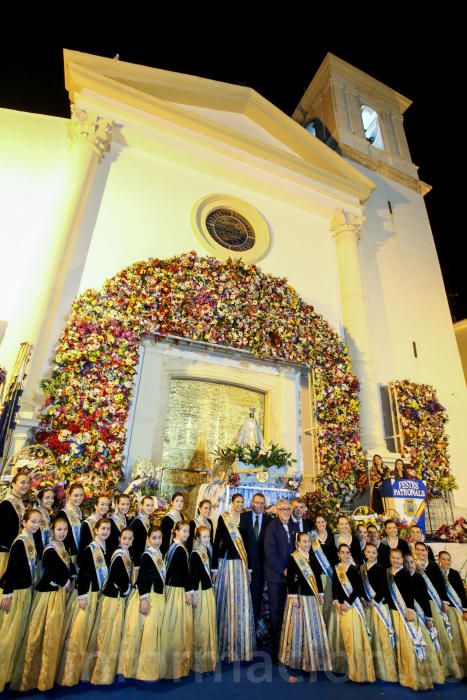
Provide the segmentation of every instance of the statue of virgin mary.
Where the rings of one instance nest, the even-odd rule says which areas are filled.
[[[243,425],[239,430],[236,436],[235,441],[238,445],[245,446],[252,448],[260,447],[261,449],[264,445],[264,442],[258,422],[255,416],[256,408],[249,408],[249,414],[245,419]]]

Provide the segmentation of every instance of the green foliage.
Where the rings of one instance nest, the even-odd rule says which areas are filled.
[[[252,448],[248,446],[243,446],[236,444],[224,447],[218,447],[214,453],[216,464],[227,469],[237,460],[245,464],[249,464],[257,468],[261,467],[267,469],[271,467],[290,467],[298,461],[292,457],[292,453],[288,452],[277,444],[272,443],[262,448],[258,447]]]

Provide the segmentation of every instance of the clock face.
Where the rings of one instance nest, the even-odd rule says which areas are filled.
[[[218,244],[227,249],[234,251],[246,251],[251,249],[255,243],[255,233],[250,223],[241,215],[234,210],[224,209],[217,209],[209,213],[206,219],[206,227],[210,235]]]

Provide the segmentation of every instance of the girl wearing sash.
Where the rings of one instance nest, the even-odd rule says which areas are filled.
[[[467,674],[467,597],[463,583],[459,572],[451,567],[451,555],[446,551],[441,551],[438,556],[440,568],[445,580],[446,589],[449,602],[449,607],[447,613],[451,625],[453,640],[453,646],[459,666],[465,677]]]
[[[390,682],[398,682],[398,677],[394,650],[395,644],[395,638],[392,620],[387,603],[389,594],[387,581],[386,570],[377,561],[377,548],[375,544],[367,542],[365,549],[366,562],[361,565],[360,569],[363,583],[364,593],[363,603],[365,608],[366,619],[371,635],[371,644],[376,677],[382,680]]]
[[[210,532],[210,540],[209,545],[211,548],[211,553],[214,539],[213,523],[209,516],[212,508],[211,501],[205,499],[200,502],[197,508],[197,514],[194,519],[190,521],[190,536],[187,545],[188,550],[191,551],[195,542],[195,532],[198,527],[207,527]]]
[[[195,539],[190,558],[190,565],[193,587],[193,633],[192,670],[201,673],[215,671],[217,660],[217,631],[216,606],[211,576],[210,550],[211,540],[211,528],[206,526],[199,526],[195,532]]]
[[[247,555],[243,540],[238,528],[244,500],[240,494],[233,494],[230,509],[219,517],[214,541],[212,565],[216,602],[219,659],[231,662],[252,659],[255,646],[255,629],[250,588],[251,573],[249,569]]]
[[[119,539],[121,531],[128,526],[127,517],[130,507],[130,497],[126,494],[119,494],[116,499],[116,511],[109,516],[111,521],[111,533],[108,539],[107,546],[110,555],[112,555],[119,545]]]
[[[132,521],[130,526],[134,533],[134,540],[131,550],[131,554],[135,569],[135,577],[137,574],[137,570],[140,564],[141,556],[146,547],[148,532],[151,524],[150,519],[155,507],[153,496],[144,496],[140,504],[140,509],[138,514]]]
[[[281,635],[279,655],[280,662],[292,668],[310,672],[332,670],[331,654],[325,624],[321,610],[324,600],[321,578],[321,569],[313,555],[310,556],[311,538],[307,533],[301,532],[297,534],[296,549],[290,556],[287,566],[287,598]]]
[[[161,549],[162,554],[165,555],[167,552],[172,540],[172,532],[175,524],[181,521],[184,521],[184,517],[182,513],[184,502],[184,497],[181,492],[177,492],[172,495],[170,511],[162,518],[160,525],[163,535],[163,539]]]
[[[72,686],[79,682],[82,672],[89,678],[89,659],[85,658],[96,619],[99,598],[108,576],[108,560],[106,552],[106,541],[110,534],[110,519],[102,518],[94,525],[95,538],[85,550],[81,559],[77,582],[78,596],[74,603],[72,615],[65,641],[56,680],[59,685]],[[83,670],[86,661],[87,668]]]
[[[30,475],[20,471],[15,474],[11,481],[9,493],[4,500],[0,502],[0,579],[6,570],[10,550],[14,541],[21,531],[22,523],[22,519],[25,511],[25,507],[22,500],[29,489],[30,485]]]
[[[161,642],[161,633],[165,607],[165,597],[164,590],[166,574],[165,563],[160,550],[162,542],[162,530],[155,526],[150,528],[148,535],[148,545],[142,556],[134,597],[130,599],[127,611],[130,625],[134,620],[132,635],[137,636],[137,631],[140,630],[140,645],[135,649],[136,657],[132,659],[127,657],[125,664],[126,669],[133,662],[135,666],[135,672],[133,676],[140,680],[153,681],[160,679]]]
[[[324,593],[323,615],[326,622],[328,621],[330,612],[332,607],[332,580],[334,567],[338,561],[337,551],[332,533],[327,530],[327,520],[323,514],[318,514],[315,519],[315,525],[316,529],[312,534],[312,546],[313,552],[321,568],[321,577]]]
[[[356,536],[352,534],[350,524],[346,516],[339,516],[338,521],[338,532],[334,535],[336,549],[338,549],[340,544],[347,544],[351,552],[351,562],[354,566],[360,563],[361,553],[361,549],[359,540]]]
[[[82,515],[80,507],[84,498],[84,490],[82,484],[75,483],[70,486],[65,508],[58,510],[57,517],[63,517],[67,521],[68,527],[68,532],[64,543],[67,550],[71,556],[73,564],[77,566],[77,558],[79,550],[81,525],[82,521]]]
[[[46,488],[38,491],[36,508],[41,512],[42,516],[41,526],[35,537],[35,542],[38,558],[39,564],[42,560],[44,550],[52,536],[51,527],[51,520],[50,516],[55,498],[55,494],[52,488]],[[38,566],[37,573],[40,571]]]
[[[389,592],[389,605],[391,612],[396,641],[396,659],[400,684],[413,690],[424,690],[433,688],[432,677],[426,661],[426,648],[414,608],[414,601],[413,588],[410,575],[403,567],[403,555],[399,549],[392,549],[390,553],[390,567],[387,571],[387,576]]]
[[[91,653],[93,660],[89,667],[89,677],[86,673],[86,664],[81,678],[97,685],[112,684],[116,675],[123,630],[126,600],[131,590],[132,570],[132,564],[129,549],[133,541],[134,534],[132,528],[126,527],[120,532],[119,546],[112,555],[108,576],[102,591],[95,623],[87,654]]]
[[[449,608],[445,579],[438,565],[429,561],[427,545],[418,541],[415,545],[415,552],[417,564],[417,571],[424,579],[430,599],[430,606],[432,614],[433,622],[437,630],[439,643],[441,648],[441,659],[444,672],[446,676],[451,676],[458,679],[464,677],[457,661],[452,642],[453,638],[451,626],[447,612]]]
[[[76,576],[74,566],[64,544],[68,528],[65,518],[58,518],[52,523],[50,540],[44,550],[42,562],[42,575],[36,589],[26,633],[10,687],[11,689],[25,691],[36,688],[42,691],[50,690],[54,685],[63,637],[63,631],[65,623],[65,598],[66,590],[71,590]]]
[[[108,516],[108,513],[110,505],[110,501],[108,497],[104,495],[98,495],[94,508],[94,513],[86,518],[81,525],[79,548],[79,555],[81,556],[85,549],[94,540],[94,528],[97,521]],[[109,557],[112,556],[106,542],[106,550]]]
[[[336,565],[332,583],[333,599],[333,609],[331,613],[328,628],[329,641],[333,653],[334,671],[347,673],[349,679],[355,682],[375,681],[375,673],[372,660],[372,653],[370,641],[370,632],[367,625],[364,610],[360,599],[364,594],[362,581],[358,568],[351,564],[351,554],[350,547],[345,544],[341,544],[338,549],[340,563]]]
[[[34,543],[34,534],[39,530],[42,516],[38,510],[34,509],[25,510],[22,522],[23,526],[21,533],[17,536],[12,545],[6,570],[0,581],[0,588],[4,589],[0,605],[0,694],[4,689],[5,685],[10,681],[27,627],[28,619],[31,607],[37,555]]]
[[[416,564],[413,556],[410,554],[404,556],[404,569],[410,574],[411,578],[412,591],[414,596],[414,610],[416,614],[425,646],[425,653],[426,661],[423,667],[424,672],[431,674],[432,683],[444,684],[445,680],[445,675],[442,667],[441,658],[441,649],[439,643],[437,630],[433,623],[429,595],[423,577],[416,570]]]
[[[165,609],[161,632],[161,654],[160,671],[161,677],[166,678],[176,679],[189,674],[191,666],[192,636],[193,628],[193,611],[192,607],[193,587],[189,567],[189,556],[185,544],[189,536],[189,524],[179,520],[174,527],[174,539],[167,552],[165,559],[166,568]]]

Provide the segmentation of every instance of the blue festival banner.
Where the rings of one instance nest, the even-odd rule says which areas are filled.
[[[401,478],[403,479],[388,479],[384,480],[381,490],[385,512],[390,511],[395,511],[404,525],[419,525],[425,533],[426,483],[417,479]]]

